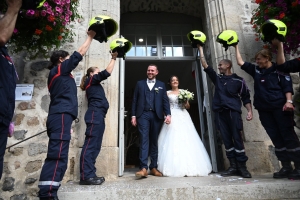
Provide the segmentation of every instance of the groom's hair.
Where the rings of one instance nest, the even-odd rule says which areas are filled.
[[[158,69],[157,65],[153,64],[149,64],[148,67],[151,66],[152,66],[156,67],[157,71]]]

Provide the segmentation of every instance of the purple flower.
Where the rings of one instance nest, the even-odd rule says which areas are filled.
[[[29,16],[34,16],[35,12],[34,10],[27,10],[26,15]]]
[[[42,17],[46,16],[47,12],[44,10],[41,11],[41,16],[44,16]]]
[[[57,6],[56,8],[55,6],[55,10],[59,13],[62,13],[63,11],[63,9]]]

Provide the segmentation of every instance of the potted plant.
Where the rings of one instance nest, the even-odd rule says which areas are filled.
[[[261,33],[260,29],[262,25],[266,20],[271,19],[275,19],[280,20],[287,25],[287,33],[285,38],[284,47],[285,53],[294,55],[300,53],[299,46],[300,48],[300,37],[299,33],[300,27],[300,0],[254,0],[259,6],[253,10],[253,15],[251,21],[252,26],[257,34],[258,37],[256,38],[257,42],[261,37]]]
[[[78,0],[46,0],[39,8],[26,10],[27,9],[21,9],[18,16],[14,32],[9,42],[10,50],[14,53],[18,53],[23,51],[27,51],[27,57],[34,60],[37,56],[48,57],[49,52],[60,47],[63,43],[72,41],[72,37],[74,36],[74,32],[68,26],[71,22],[81,17],[78,13],[77,9],[79,4]],[[5,1],[0,1],[0,13],[5,13],[7,8]]]

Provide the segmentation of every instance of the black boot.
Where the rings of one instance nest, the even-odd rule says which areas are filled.
[[[300,180],[300,162],[294,162],[295,169],[288,175],[288,179],[299,180]]]
[[[291,165],[291,162],[289,161],[281,161],[282,167],[279,172],[275,172],[273,175],[273,178],[287,178],[290,173],[291,173],[293,169]]]
[[[237,168],[238,174],[244,178],[252,178],[251,174],[250,173],[247,169],[246,164],[246,162],[237,162]]]
[[[235,158],[231,158],[229,159],[230,165],[230,166],[227,170],[222,173],[221,172],[221,176],[233,176],[238,175],[237,172],[237,166]]]

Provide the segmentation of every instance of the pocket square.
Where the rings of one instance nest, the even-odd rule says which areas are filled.
[[[164,89],[162,87],[158,87],[158,89]]]

